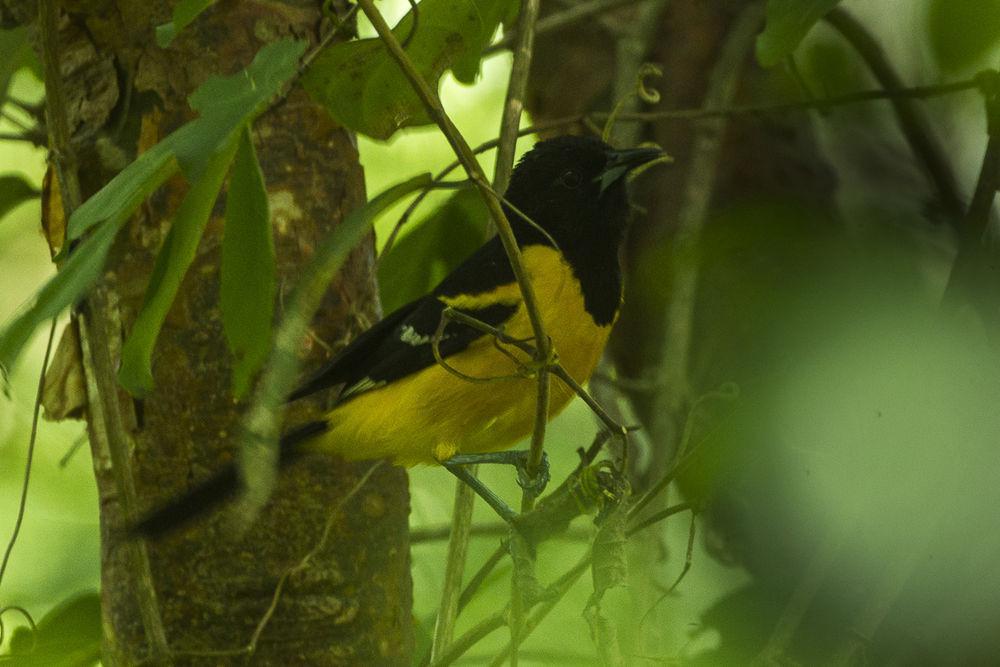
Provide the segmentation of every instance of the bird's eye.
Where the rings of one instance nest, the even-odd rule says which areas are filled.
[[[557,181],[560,185],[569,189],[576,189],[581,184],[581,178],[579,174],[572,170],[568,170],[559,177]]]

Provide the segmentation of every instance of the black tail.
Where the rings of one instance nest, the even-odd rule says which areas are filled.
[[[133,539],[143,538],[155,539],[178,528],[196,518],[204,515],[237,496],[242,489],[242,482],[236,462],[229,464],[208,478],[200,482],[183,495],[150,512],[128,529],[128,536]],[[328,422],[316,421],[307,423],[295,428],[283,436],[280,442],[279,468],[284,468],[301,455],[297,445],[326,431]]]

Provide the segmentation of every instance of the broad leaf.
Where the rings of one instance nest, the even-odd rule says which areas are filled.
[[[840,0],[768,0],[766,10],[766,22],[765,29],[758,37],[756,45],[756,55],[760,64],[765,67],[773,67],[794,51],[812,27],[826,14],[838,4]]]
[[[472,187],[456,192],[386,251],[379,263],[379,283],[381,299],[385,312],[390,312],[427,292],[456,267],[483,242],[488,221],[488,213],[479,192]]]
[[[34,638],[29,628],[21,627],[11,636],[10,651],[14,664],[24,667],[89,667],[97,663],[101,654],[102,632],[100,598],[97,592],[89,592],[76,595],[60,603],[38,622]]]
[[[935,58],[944,68],[952,70],[974,66],[1000,44],[1000,2],[979,0],[932,0],[928,12],[930,41]]]
[[[234,139],[208,162],[199,180],[194,183],[180,204],[163,245],[158,255],[146,291],[142,308],[123,347],[119,382],[134,395],[142,395],[153,388],[152,363],[152,351],[163,323],[189,266],[193,260],[204,229],[211,213],[239,141]]]
[[[77,247],[57,274],[46,283],[38,293],[32,306],[8,324],[0,333],[0,365],[10,369],[25,344],[37,326],[57,315],[67,307],[76,303],[99,277],[119,227],[109,224],[101,227]]]
[[[0,220],[21,203],[38,197],[41,193],[22,176],[8,175],[0,176]]]
[[[223,242],[221,276],[221,310],[226,340],[235,359],[233,373],[234,394],[239,397],[246,393],[253,375],[263,363],[270,348],[276,284],[275,254],[266,190],[248,127],[242,134],[232,170],[226,202],[225,233]]]
[[[214,4],[216,0],[180,0],[174,8],[171,22],[156,26],[155,31],[157,44],[162,48],[166,48],[180,31],[181,31],[210,6]]]
[[[28,27],[19,27],[8,30],[0,29],[0,104],[5,100],[12,77],[21,67],[27,67],[40,78],[40,65],[29,40]]]
[[[420,101],[398,66],[378,38],[342,42],[327,48],[316,58],[303,77],[303,85],[317,101],[324,105],[339,122],[352,129],[378,139],[386,140],[400,128],[432,123]],[[461,81],[472,82],[477,74],[481,52],[488,44],[501,20],[509,16],[512,7],[517,5],[511,0],[423,0],[419,5],[418,25],[406,51],[426,81],[435,89],[445,71],[455,67],[455,74]],[[392,30],[399,40],[405,41],[412,31],[413,17],[411,11]]]

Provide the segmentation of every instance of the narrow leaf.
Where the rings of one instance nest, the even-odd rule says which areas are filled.
[[[179,206],[163,246],[158,254],[144,299],[143,306],[123,347],[119,382],[134,395],[142,395],[153,388],[152,363],[152,351],[164,321],[189,266],[193,260],[205,226],[210,216],[238,142],[234,139],[230,144],[210,159],[200,179],[194,183]]]
[[[383,192],[348,216],[322,243],[307,266],[289,298],[287,308],[274,337],[274,346],[256,391],[254,402],[244,421],[244,431],[251,435],[244,438],[240,458],[247,487],[242,516],[253,517],[270,494],[276,472],[278,424],[286,399],[293,389],[300,367],[298,354],[301,343],[329,285],[346,260],[349,254],[369,232],[377,216],[401,198],[431,183],[431,174],[421,174]]]
[[[38,197],[41,193],[23,177],[15,175],[5,175],[0,177],[0,220],[21,203]]]
[[[100,190],[85,201],[70,217],[67,232],[69,242],[78,239],[91,227],[107,222],[115,226],[128,219],[144,200],[178,169],[171,150],[171,138],[178,134],[179,130],[143,153],[120,172]]]
[[[253,376],[263,363],[270,348],[276,284],[275,254],[266,189],[248,127],[241,136],[232,171],[227,196],[221,272],[221,310],[226,340],[235,359],[233,371],[234,394],[239,397],[245,394]]]
[[[488,213],[482,198],[472,187],[455,192],[443,204],[417,223],[415,227],[393,245],[379,261],[379,285],[382,304],[385,311],[390,312],[427,292],[479,246],[483,241],[488,220]]]
[[[840,0],[768,0],[766,10],[766,24],[764,30],[758,37],[756,45],[756,54],[758,62],[764,67],[773,67],[794,51],[812,27],[826,14],[838,4]]]
[[[127,219],[149,195],[177,170],[179,162],[189,180],[196,180],[206,161],[233,138],[234,134],[257,115],[296,71],[297,62],[305,47],[305,42],[285,39],[267,45],[260,50],[246,70],[229,77],[211,77],[192,94],[188,102],[201,113],[200,117],[186,124],[143,153],[75,211],[69,222],[69,240],[77,239],[88,229],[107,220]]]
[[[211,5],[215,4],[215,0],[180,0],[174,8],[171,22],[156,26],[155,30],[156,42],[162,48],[166,48],[176,36],[180,32]]]
[[[58,273],[47,282],[38,293],[32,306],[9,323],[0,333],[0,365],[10,369],[24,346],[37,326],[57,315],[65,308],[76,303],[100,276],[105,261],[119,227],[109,224],[101,227],[74,250]]]
[[[324,105],[339,122],[352,129],[382,140],[387,139],[401,127],[430,124],[430,120],[412,88],[379,39],[374,38],[340,43],[330,46],[316,58],[303,77],[303,85],[318,102]],[[406,49],[422,76],[436,89],[444,72],[454,67],[462,81],[471,82],[475,77],[482,51],[489,42],[501,20],[510,13],[511,0],[424,0],[420,3],[418,27]],[[401,41],[410,36],[414,20],[411,12],[398,23],[393,32]]]

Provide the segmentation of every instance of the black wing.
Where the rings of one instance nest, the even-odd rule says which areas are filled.
[[[443,280],[433,292],[399,308],[359,336],[315,375],[293,393],[288,400],[294,400],[333,386],[343,386],[341,400],[411,374],[435,364],[432,343],[446,305],[436,297],[488,292],[500,285],[513,280],[513,274],[498,240],[494,239],[478,250]],[[475,328],[451,321],[437,344],[443,359],[465,349],[484,334]],[[485,308],[463,310],[469,315],[494,327],[499,327],[517,311],[518,304],[496,304]]]

